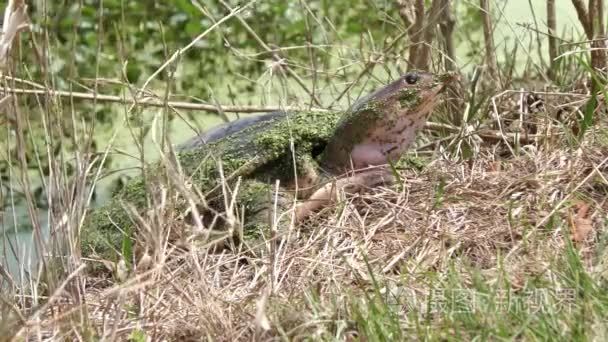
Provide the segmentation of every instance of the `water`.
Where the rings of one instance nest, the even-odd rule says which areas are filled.
[[[0,260],[3,266],[8,269],[10,274],[17,275],[21,267],[28,272],[34,271],[35,261],[39,259],[34,242],[34,232],[24,199],[15,201],[14,210],[11,206],[4,208],[4,213],[0,212],[0,232],[2,233],[0,247]],[[111,165],[112,169],[121,169],[128,170],[120,174],[116,173],[99,181],[96,186],[95,199],[91,204],[93,208],[107,201],[111,196],[111,190],[117,178],[122,175],[133,176],[138,172],[134,169],[140,162],[136,158],[114,155]],[[125,125],[123,128],[117,131],[114,140],[111,139],[115,132],[105,131],[99,131],[96,142],[113,142],[112,146],[130,156],[135,156],[139,155],[137,148],[132,142],[132,135]],[[176,120],[171,125],[170,137],[174,145],[178,145],[196,134],[191,127],[196,126],[195,122],[188,124],[181,120]],[[41,231],[44,239],[49,238],[49,213],[43,206],[37,209],[37,216],[41,226]],[[159,155],[158,145],[150,134],[146,139],[144,145],[147,160],[156,160]],[[199,114],[203,125],[214,126],[222,121],[217,115]],[[39,187],[41,182],[33,171],[30,176],[33,190]],[[149,110],[144,114],[152,122],[152,117],[159,114],[159,110]]]
[[[3,218],[6,223],[7,228],[2,229],[3,237],[0,247],[0,251],[4,252],[3,259],[3,264],[8,270],[10,274],[17,275],[21,264],[16,261],[23,260],[27,270],[31,264],[39,257],[35,251],[33,236],[33,229],[26,209],[22,206],[15,208],[16,212],[14,216],[11,208],[6,208],[9,212],[5,214]],[[46,213],[43,211],[39,211],[38,220],[45,229],[42,230],[44,239],[48,238],[48,226],[46,218]]]
[[[526,59],[530,58],[538,63],[538,51],[528,51],[528,42],[537,38],[530,34],[530,30],[521,26],[526,25],[534,28],[537,24],[539,30],[545,31],[546,24],[545,2],[536,0],[507,0],[491,2],[498,5],[498,13],[505,16],[496,27],[494,37],[498,52],[506,46],[511,48],[518,40],[523,42],[520,46],[518,57],[518,62],[523,65]],[[14,229],[12,214],[10,208],[5,208],[4,218],[0,221],[0,230],[3,235],[3,242],[0,246],[0,253],[5,255],[4,264],[14,276],[21,266],[28,270],[38,257],[35,251],[33,240],[33,233],[25,208],[23,205],[16,207],[17,214],[18,230]],[[563,0],[556,3],[558,30],[558,35],[565,33],[572,35],[580,34],[579,24],[571,2]],[[171,125],[171,137],[174,144],[179,144],[196,134],[187,124],[180,120],[175,120]],[[115,147],[131,155],[135,156],[139,154],[133,143],[129,131],[125,127],[118,132],[114,143]],[[108,190],[117,175],[102,180],[98,186],[97,201],[94,205],[102,202],[110,196]],[[137,166],[139,162],[136,158],[120,157],[113,160],[112,168],[120,169]],[[468,55],[471,51],[470,46],[463,44],[457,48],[457,65],[470,65]],[[153,139],[149,136],[145,142],[147,159],[154,160],[159,154]],[[42,208],[37,214],[43,228],[42,232],[45,238],[49,236],[48,213]],[[205,127],[209,127],[221,122],[218,116],[196,113],[199,117],[204,116],[201,121]],[[97,138],[98,142],[110,142],[114,132],[100,131]],[[270,100],[265,98],[270,93],[275,93],[274,89],[267,89],[266,93],[258,95],[269,103],[277,103],[276,99]],[[159,114],[160,110],[149,110],[147,115],[150,120]],[[17,257],[12,253],[12,249],[7,246],[10,241],[19,256]],[[478,2],[460,2],[460,6],[469,6]],[[547,47],[544,41],[543,55],[547,55]],[[497,53],[499,60],[504,58],[503,54]],[[246,99],[241,98],[242,103],[246,103]],[[535,22],[532,12],[537,17]],[[120,113],[121,109],[114,112]]]

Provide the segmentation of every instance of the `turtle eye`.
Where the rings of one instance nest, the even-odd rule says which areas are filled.
[[[409,73],[405,76],[405,80],[408,84],[412,85],[416,83],[418,81],[419,77],[417,73]]]

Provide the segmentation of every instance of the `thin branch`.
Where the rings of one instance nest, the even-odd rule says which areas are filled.
[[[606,42],[602,38],[605,38],[605,28],[603,27],[604,13],[603,6],[604,8],[604,0],[590,0],[589,4],[590,8],[589,15],[590,15],[589,20],[591,23],[594,35],[593,38],[600,38],[591,43],[591,46],[597,49],[592,52],[592,66],[598,70],[603,70],[606,66]]]
[[[293,69],[286,65],[276,52],[276,49],[273,49],[266,44],[257,34],[251,27],[240,15],[236,15],[237,19],[241,24],[248,32],[258,43],[261,47],[272,55],[274,60],[282,66],[287,72],[298,84],[311,98],[317,106],[322,106],[320,101],[311,90],[307,87],[305,83]],[[224,1],[219,1],[228,9],[233,11],[231,7]]]
[[[593,35],[596,31],[594,26],[595,22],[594,17],[591,13],[596,13],[597,4],[597,0],[589,0],[588,6],[587,17],[588,23],[590,27],[590,31],[591,31]]]
[[[603,27],[603,18],[599,16],[603,16],[603,0],[589,0],[588,8],[586,10],[584,0],[571,0],[573,5],[575,8],[580,22],[584,29],[586,35],[589,40],[592,40],[591,45],[591,64],[594,69],[601,70],[606,67],[605,41],[601,39],[605,31]],[[598,89],[599,85],[598,86],[594,80],[592,90],[594,92]],[[597,25],[598,26],[597,30],[593,27]],[[595,38],[600,38],[599,40]]]
[[[591,24],[588,19],[588,14],[583,0],[571,0],[573,5],[575,8],[578,17],[581,24],[582,25],[588,39],[593,39],[593,29]]]
[[[489,0],[480,0],[480,5],[481,13],[483,24],[483,31],[484,35],[486,64],[488,72],[493,81],[498,81],[498,70],[496,57],[495,52],[495,47],[493,38],[493,34],[492,21],[489,3]]]
[[[423,40],[418,48],[416,59],[415,67],[422,70],[428,70],[430,64],[431,54],[431,45],[435,35],[435,31],[437,24],[438,24],[443,2],[442,0],[434,0],[431,5],[426,17],[426,26],[423,32],[422,40]]]
[[[372,70],[374,66],[378,64],[381,60],[370,58],[366,63],[362,71],[358,75],[353,82],[349,83],[349,84],[339,95],[331,104],[330,107],[332,107],[335,103],[339,102],[346,93],[366,74]],[[384,56],[394,49],[397,45],[396,43],[400,41],[407,33],[401,33],[385,48],[383,50],[380,56]]]
[[[163,107],[168,106],[175,109],[194,110],[198,110],[216,113],[224,112],[239,113],[256,113],[278,111],[285,111],[302,110],[302,108],[295,106],[271,106],[267,107],[245,106],[220,106],[211,104],[176,101],[163,101],[155,98],[149,97],[139,100],[124,98],[119,96],[67,91],[11,88],[5,88],[0,91],[13,94],[40,95],[48,95],[53,96],[68,97],[85,100],[93,100],[133,105],[137,105],[153,107]],[[327,110],[317,108],[306,108],[314,112],[322,112]]]
[[[415,15],[414,22],[407,30],[410,40],[411,45],[409,49],[408,63],[410,67],[417,68],[416,62],[417,60],[418,51],[422,42],[423,36],[423,31],[425,15],[424,0],[415,0],[414,11]]]
[[[253,0],[243,6],[232,9],[230,13],[215,23],[210,27],[198,36],[187,45],[185,47],[178,50],[145,81],[143,87],[142,85],[142,90],[145,90],[149,83],[164,70],[164,69],[187,51],[203,38],[215,29],[224,22],[237,15],[244,10],[257,1]]]
[[[396,6],[398,10],[398,13],[400,17],[404,23],[407,30],[409,28],[414,24],[415,20],[414,9],[410,1],[406,0],[396,0]]]
[[[453,35],[456,19],[452,11],[451,0],[443,0],[442,9],[440,17],[440,27],[441,33],[443,37],[445,45],[445,53],[448,58],[444,58],[445,64],[447,70],[455,70],[455,50],[454,39]]]
[[[603,19],[604,21],[604,1],[602,0],[597,0],[596,5],[596,14],[595,18],[598,20],[597,25],[597,34],[601,37],[605,37],[605,29]]]
[[[47,95],[65,97],[71,97],[76,99],[89,100],[95,100],[105,102],[112,102],[131,105],[134,104],[145,106],[164,108],[166,106],[176,109],[197,110],[218,113],[220,110],[224,112],[255,113],[278,111],[298,111],[303,109],[295,106],[275,107],[233,106],[226,106],[195,103],[174,101],[163,101],[152,98],[146,98],[141,100],[137,100],[122,98],[118,96],[77,92],[46,90],[5,88],[4,91],[14,94],[37,95]],[[506,139],[506,141],[513,142],[517,140],[523,143],[531,142],[535,139],[545,137],[545,135],[530,135],[523,139],[519,134],[513,133],[502,133],[499,131],[485,130],[475,134],[486,140]],[[443,132],[446,131],[454,133],[462,132],[460,127],[428,121],[425,124],[424,129]],[[546,92],[537,92],[537,94],[544,95],[577,95],[577,94]],[[315,112],[329,112],[329,110],[321,108],[308,108],[304,110]],[[517,93],[521,91],[505,91],[495,96],[498,97],[508,93]]]
[[[27,6],[24,0],[16,0],[12,1],[9,1],[5,10],[3,22],[2,31],[0,34],[0,67],[5,68],[8,61],[9,53],[15,39],[21,31],[27,29],[29,26],[29,19],[27,13]]]
[[[549,55],[550,61],[549,72],[549,76],[554,79],[555,75],[555,70],[557,63],[556,59],[558,54],[557,40],[555,34],[556,36],[556,17],[555,0],[547,0],[547,19],[548,35]]]
[[[542,50],[543,52],[541,36],[538,32],[540,31],[538,23],[537,16],[534,9],[534,5],[532,4],[532,0],[528,0],[528,3],[533,20],[534,24],[534,29],[536,38],[537,46],[538,44],[537,51],[539,59],[539,63],[543,66],[545,65],[544,60]]]

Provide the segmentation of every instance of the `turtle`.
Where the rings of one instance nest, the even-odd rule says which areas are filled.
[[[110,250],[118,250],[120,241],[136,236],[140,221],[133,219],[132,213],[152,208],[150,199],[163,182],[186,185],[197,190],[205,201],[194,206],[191,197],[177,195],[176,210],[195,210],[190,216],[198,225],[208,226],[220,222],[233,224],[234,215],[225,210],[233,203],[244,210],[233,211],[245,214],[239,220],[244,231],[251,227],[270,224],[262,219],[274,201],[267,195],[277,188],[291,196],[281,196],[281,206],[292,202],[292,222],[300,222],[320,208],[333,202],[337,190],[347,185],[374,186],[392,182],[391,171],[386,165],[399,159],[410,146],[436,104],[443,89],[457,77],[455,73],[436,74],[422,71],[411,71],[357,101],[347,111],[280,111],[244,118],[221,125],[191,139],[176,149],[176,163],[155,163],[141,176],[131,181],[106,204],[89,214],[82,230],[83,256],[91,253],[106,254]]]

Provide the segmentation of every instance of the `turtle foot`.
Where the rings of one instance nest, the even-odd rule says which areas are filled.
[[[366,188],[371,188],[383,185],[388,185],[394,183],[395,178],[390,169],[385,167],[379,168],[375,168],[360,170],[353,174],[343,176],[330,183],[326,184],[313,193],[307,200],[298,204],[295,210],[295,220],[298,222],[304,219],[314,212],[322,208],[338,201],[338,194],[343,192],[350,193],[357,193]]]

